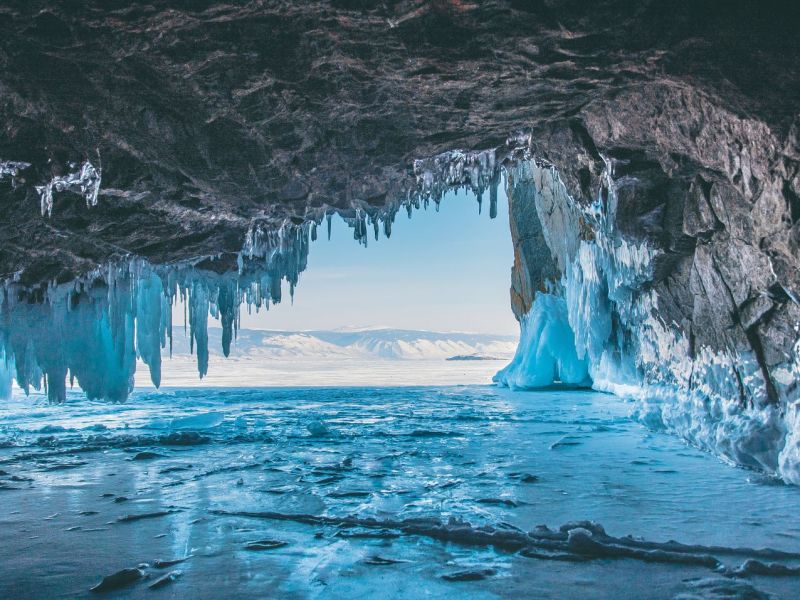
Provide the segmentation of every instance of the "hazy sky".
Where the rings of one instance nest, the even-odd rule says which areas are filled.
[[[438,214],[433,203],[425,210],[414,211],[412,218],[401,212],[393,225],[391,238],[370,239],[367,249],[353,240],[352,231],[339,217],[334,218],[331,241],[327,240],[325,225],[321,226],[319,239],[311,245],[307,270],[301,274],[293,304],[287,291],[284,302],[248,316],[243,306],[242,324],[244,328],[293,330],[383,326],[395,328],[518,334],[518,327],[511,311],[509,297],[510,271],[513,259],[505,194],[501,190],[497,218],[489,219],[488,193],[480,216],[475,196],[463,192],[450,194],[443,200]]]

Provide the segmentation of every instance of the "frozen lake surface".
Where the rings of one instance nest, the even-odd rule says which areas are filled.
[[[800,579],[800,490],[727,465],[669,435],[648,430],[628,417],[631,405],[610,395],[584,391],[515,392],[488,386],[367,388],[180,389],[136,392],[125,405],[91,403],[72,393],[66,406],[49,406],[42,398],[17,398],[0,409],[0,598],[82,597],[105,576],[130,568],[108,584],[113,597],[453,598],[728,598],[796,598]],[[188,558],[174,565],[156,563]]]

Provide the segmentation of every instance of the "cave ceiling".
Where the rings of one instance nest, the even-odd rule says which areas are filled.
[[[31,283],[68,280],[109,260],[130,255],[161,263],[208,255],[236,255],[253,220],[299,223],[333,209],[384,208],[419,191],[415,162],[449,151],[497,150],[498,161],[513,160],[522,145],[540,159],[555,163],[574,195],[590,198],[610,157],[618,160],[651,196],[693,180],[737,179],[722,156],[730,144],[764,146],[763,163],[779,173],[788,200],[798,199],[798,7],[788,2],[756,8],[745,3],[633,1],[503,0],[370,1],[366,0],[217,2],[205,0],[148,2],[7,0],[0,8],[0,160],[24,163],[13,178],[8,172],[0,183],[0,276]],[[89,209],[80,194],[55,191],[52,216],[42,215],[37,187],[74,171],[88,160],[103,172],[97,205]]]

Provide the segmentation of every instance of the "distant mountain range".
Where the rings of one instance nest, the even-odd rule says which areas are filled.
[[[231,350],[231,357],[267,359],[330,359],[339,358],[405,360],[428,360],[463,359],[477,360],[488,358],[508,359],[516,350],[518,336],[450,332],[446,333],[438,332],[391,329],[374,329],[319,331],[275,331],[246,329],[240,330]],[[189,355],[189,338],[177,327],[173,335],[173,356]],[[209,347],[211,355],[221,355],[221,328],[208,328]]]

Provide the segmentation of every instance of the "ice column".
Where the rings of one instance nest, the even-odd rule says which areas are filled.
[[[171,331],[171,304],[167,295],[160,277],[153,272],[145,270],[137,281],[136,298],[136,347],[139,356],[149,369],[152,383],[157,387],[161,385],[161,351],[166,345],[167,331]]]
[[[513,389],[544,387],[558,382],[571,385],[586,386],[591,385],[587,359],[578,357],[575,342],[575,336],[569,324],[567,306],[564,298],[552,293],[538,293],[530,312],[524,316],[521,325],[521,336],[517,351],[510,364],[498,373],[493,380]]]
[[[693,347],[679,326],[661,320],[657,288],[651,285],[656,251],[644,242],[631,241],[616,230],[616,199],[614,183],[609,175],[594,202],[581,204],[570,196],[553,167],[525,160],[510,169],[510,199],[532,208],[512,222],[518,259],[515,263],[515,279],[521,279],[516,304],[526,311],[520,315],[521,339],[515,359],[496,376],[496,381],[511,387],[541,387],[555,381],[578,382],[582,374],[594,388],[634,398],[634,416],[649,426],[674,432],[696,446],[741,465],[780,476],[787,482],[800,483],[800,358],[800,341],[794,350],[794,356],[774,368],[775,387],[782,400],[779,404],[764,402],[764,381],[757,359],[745,349]]]

